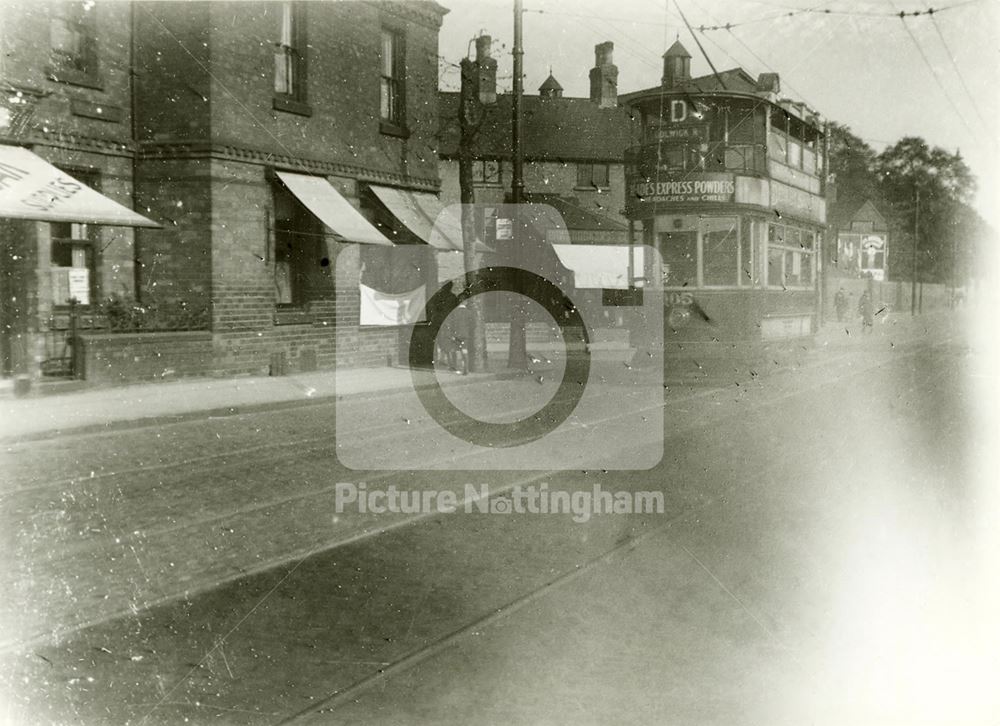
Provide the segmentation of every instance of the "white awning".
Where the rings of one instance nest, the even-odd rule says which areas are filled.
[[[421,240],[441,251],[460,251],[464,249],[463,236],[461,224],[461,205],[450,205],[446,209],[436,197],[428,193],[371,185],[370,189],[395,218]],[[483,241],[477,239],[476,250],[480,252],[493,252]]]
[[[380,232],[323,177],[312,176],[280,171],[276,174],[289,190],[322,222],[344,241],[387,246],[392,246],[391,241]]]
[[[0,218],[22,219],[49,222],[64,222],[156,228],[160,225],[103,195],[59,169],[27,149],[8,145],[0,145]]]
[[[633,254],[631,272],[634,286],[642,287],[640,280],[643,275],[643,250],[642,246],[610,245],[578,245],[554,244],[552,246],[563,265],[573,271],[575,288],[584,289],[629,289],[629,257],[630,249]]]

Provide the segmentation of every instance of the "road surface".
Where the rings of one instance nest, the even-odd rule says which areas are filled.
[[[995,495],[978,463],[987,445],[981,383],[992,376],[960,330],[898,344],[886,337],[833,351],[818,351],[783,371],[666,390],[662,431],[612,441],[619,450],[662,447],[662,462],[651,470],[490,471],[474,456],[462,470],[357,472],[341,466],[334,435],[337,415],[363,416],[365,409],[400,411],[399,393],[288,406],[9,442],[5,447],[4,528],[7,552],[3,673],[8,723],[443,724],[579,723],[778,724],[988,723],[999,712],[995,572]],[[663,512],[612,514],[455,513],[335,511],[337,484],[364,482],[369,489],[457,492],[487,484],[494,498],[531,486],[569,492],[660,492]],[[418,426],[412,438],[372,429],[368,446],[406,448],[428,465],[449,453],[422,442]],[[641,409],[621,380],[601,388],[603,421]],[[559,457],[596,446],[601,425],[551,442]]]

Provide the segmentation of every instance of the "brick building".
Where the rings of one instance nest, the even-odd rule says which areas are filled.
[[[595,46],[595,66],[590,70],[591,90],[589,98],[566,98],[557,79],[551,73],[534,96],[526,95],[522,101],[522,135],[524,187],[527,200],[549,204],[559,212],[567,224],[568,238],[552,242],[603,244],[626,244],[624,154],[637,137],[639,127],[628,110],[618,106],[617,90],[618,70],[613,61],[613,43],[607,42]],[[511,133],[513,95],[498,94],[495,103],[487,106],[473,146],[476,204],[501,204],[510,197],[512,174]],[[458,123],[459,93],[440,93],[441,132],[441,199],[456,204],[460,198],[458,167],[459,128]],[[486,88],[495,92],[495,61],[480,76],[480,94]],[[477,43],[477,56],[481,69],[489,55],[489,37]]]
[[[0,47],[3,59],[0,95],[0,143],[33,150],[34,154],[127,207],[134,207],[130,53],[130,6],[119,2],[102,5],[98,11],[81,3],[45,4],[11,0],[0,5]],[[83,311],[80,325],[93,326],[91,303],[110,295],[135,296],[135,235],[132,227],[40,222],[6,218],[0,220],[0,364],[4,378],[16,374],[31,376],[65,367],[68,361],[65,340],[70,323],[68,278],[73,272],[84,288],[74,290]]]
[[[332,367],[337,355],[335,330],[340,329],[340,363],[352,365],[383,363],[397,355],[397,329],[360,325],[360,272],[401,266],[394,243],[423,242],[379,201],[379,190],[431,203],[439,185],[434,139],[437,124],[437,38],[445,9],[433,2],[185,2],[96,3],[15,4],[5,45],[23,51],[8,56],[5,84],[22,88],[40,98],[34,117],[3,140],[37,148],[48,140],[51,158],[100,170],[103,190],[134,196],[135,207],[164,227],[136,232],[104,227],[99,234],[121,242],[102,247],[96,278],[112,280],[94,293],[97,301],[113,291],[147,309],[185,311],[186,322],[200,321],[200,331],[133,335],[87,333],[82,339],[88,378],[160,377],[173,374],[278,372]],[[87,21],[74,27],[79,43],[93,59],[99,83],[66,76],[55,81],[47,69],[55,50],[54,18],[70,10]],[[423,244],[419,273],[433,279],[434,255]]]

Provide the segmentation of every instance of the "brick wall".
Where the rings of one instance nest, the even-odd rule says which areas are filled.
[[[83,366],[83,374],[87,381],[98,384],[122,384],[146,380],[167,380],[179,377],[204,374],[211,366],[212,353],[211,336],[208,332],[180,332],[173,333],[111,334],[85,334],[80,336],[81,348],[78,354]]]
[[[601,191],[587,188],[577,188],[577,165],[573,162],[528,162],[524,166],[525,193],[556,194],[566,197],[575,197],[582,208],[592,213],[605,216],[622,224],[627,224],[627,220],[621,213],[625,204],[625,191],[624,168],[621,163],[611,163],[609,170],[609,189]],[[476,204],[500,204],[511,191],[512,165],[506,161],[501,163],[501,178],[504,186],[475,186]],[[441,188],[441,199],[444,204],[457,204],[460,200],[460,192],[457,160],[447,159],[440,162]]]
[[[163,229],[138,231],[137,243],[139,300],[152,303],[173,303],[184,301],[195,307],[206,307],[210,300],[212,272],[212,190],[211,161],[204,159],[145,159],[137,168],[136,187],[141,210],[164,225]]]
[[[436,179],[437,85],[437,16],[418,3],[304,3],[309,46],[306,99],[311,115],[307,116],[274,109],[274,45],[280,30],[280,4],[261,2],[224,2],[210,5],[211,49],[211,138],[215,142],[269,150],[285,155],[345,164],[432,180]],[[383,25],[404,31],[406,42],[406,138],[379,133],[380,31]],[[188,3],[181,3],[172,13],[186,15]]]

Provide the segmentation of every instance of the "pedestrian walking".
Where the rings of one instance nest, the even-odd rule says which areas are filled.
[[[834,305],[836,312],[838,322],[843,322],[847,314],[848,305],[847,295],[842,285],[837,292],[834,299]]]
[[[859,298],[858,312],[862,320],[862,328],[863,332],[869,333],[873,332],[874,316],[874,307],[871,294],[869,290],[865,290],[860,299]]]
[[[437,313],[440,318],[436,349],[436,360],[442,362],[455,372],[463,375],[469,372],[469,348],[472,335],[472,316],[468,306],[468,297],[466,293],[456,294],[454,282],[448,282],[443,297],[443,303],[437,309]]]

